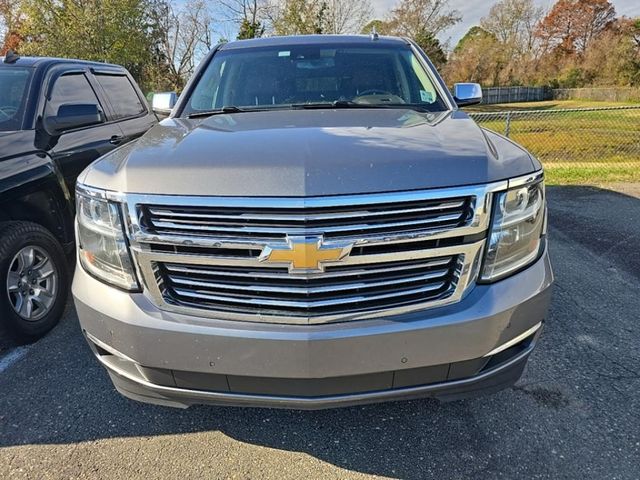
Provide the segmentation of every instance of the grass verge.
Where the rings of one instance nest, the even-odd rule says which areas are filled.
[[[466,108],[464,110],[470,112],[482,112],[519,111],[551,110],[560,109],[595,108],[623,107],[626,106],[640,106],[640,103],[628,102],[608,102],[580,100],[551,100],[540,102],[529,102],[502,104],[479,105]]]
[[[640,162],[631,163],[626,163],[623,165],[604,164],[587,166],[574,165],[549,162],[551,163],[544,163],[546,183],[550,185],[583,184],[603,184],[621,182],[631,182],[640,183]]]

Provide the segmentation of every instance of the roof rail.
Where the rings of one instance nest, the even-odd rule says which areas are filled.
[[[3,62],[7,64],[14,63],[21,57],[11,49],[7,51]]]

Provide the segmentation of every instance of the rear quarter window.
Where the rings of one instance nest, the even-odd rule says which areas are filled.
[[[97,74],[96,79],[103,89],[113,109],[116,120],[138,116],[146,112],[146,108],[137,94],[133,86],[126,75],[111,75]]]

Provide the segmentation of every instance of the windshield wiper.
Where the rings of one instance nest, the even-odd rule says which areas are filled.
[[[340,100],[332,102],[326,102],[295,104],[291,105],[291,108],[298,109],[335,109],[339,108],[370,109],[408,109],[415,110],[422,113],[428,112],[423,105],[416,104],[390,103],[362,103],[351,101]]]
[[[359,103],[351,101],[343,100],[337,100],[339,101],[329,102],[306,103],[296,104],[292,104],[290,108],[299,109],[325,109],[348,108],[377,108],[381,105],[375,104],[367,104]]]
[[[191,114],[187,115],[187,118],[198,118],[205,117],[222,114],[239,113],[250,111],[234,106],[226,106],[219,109],[191,113]],[[251,111],[256,111],[252,109]]]
[[[406,109],[411,109],[423,113],[429,112],[423,106],[418,104],[386,103],[361,103],[353,101],[343,100],[338,100],[331,102],[305,103],[286,105],[287,104],[271,106],[262,108],[250,108],[246,109],[235,106],[227,106],[214,110],[195,112],[187,115],[187,118],[201,118],[215,115],[276,110],[289,109],[307,109],[311,110],[330,109]]]

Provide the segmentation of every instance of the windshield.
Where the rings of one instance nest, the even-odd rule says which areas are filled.
[[[310,104],[331,105],[337,102],[370,107],[399,107],[414,106],[429,111],[443,111],[448,109],[427,72],[409,47],[382,47],[374,44],[370,46],[304,46],[272,47],[223,50],[215,54],[184,108],[183,115],[190,115],[230,107],[245,109],[261,109],[284,108]]]
[[[8,131],[19,130],[22,128],[22,124],[28,88],[32,72],[31,69],[9,66],[11,67],[0,67],[0,131]]]

